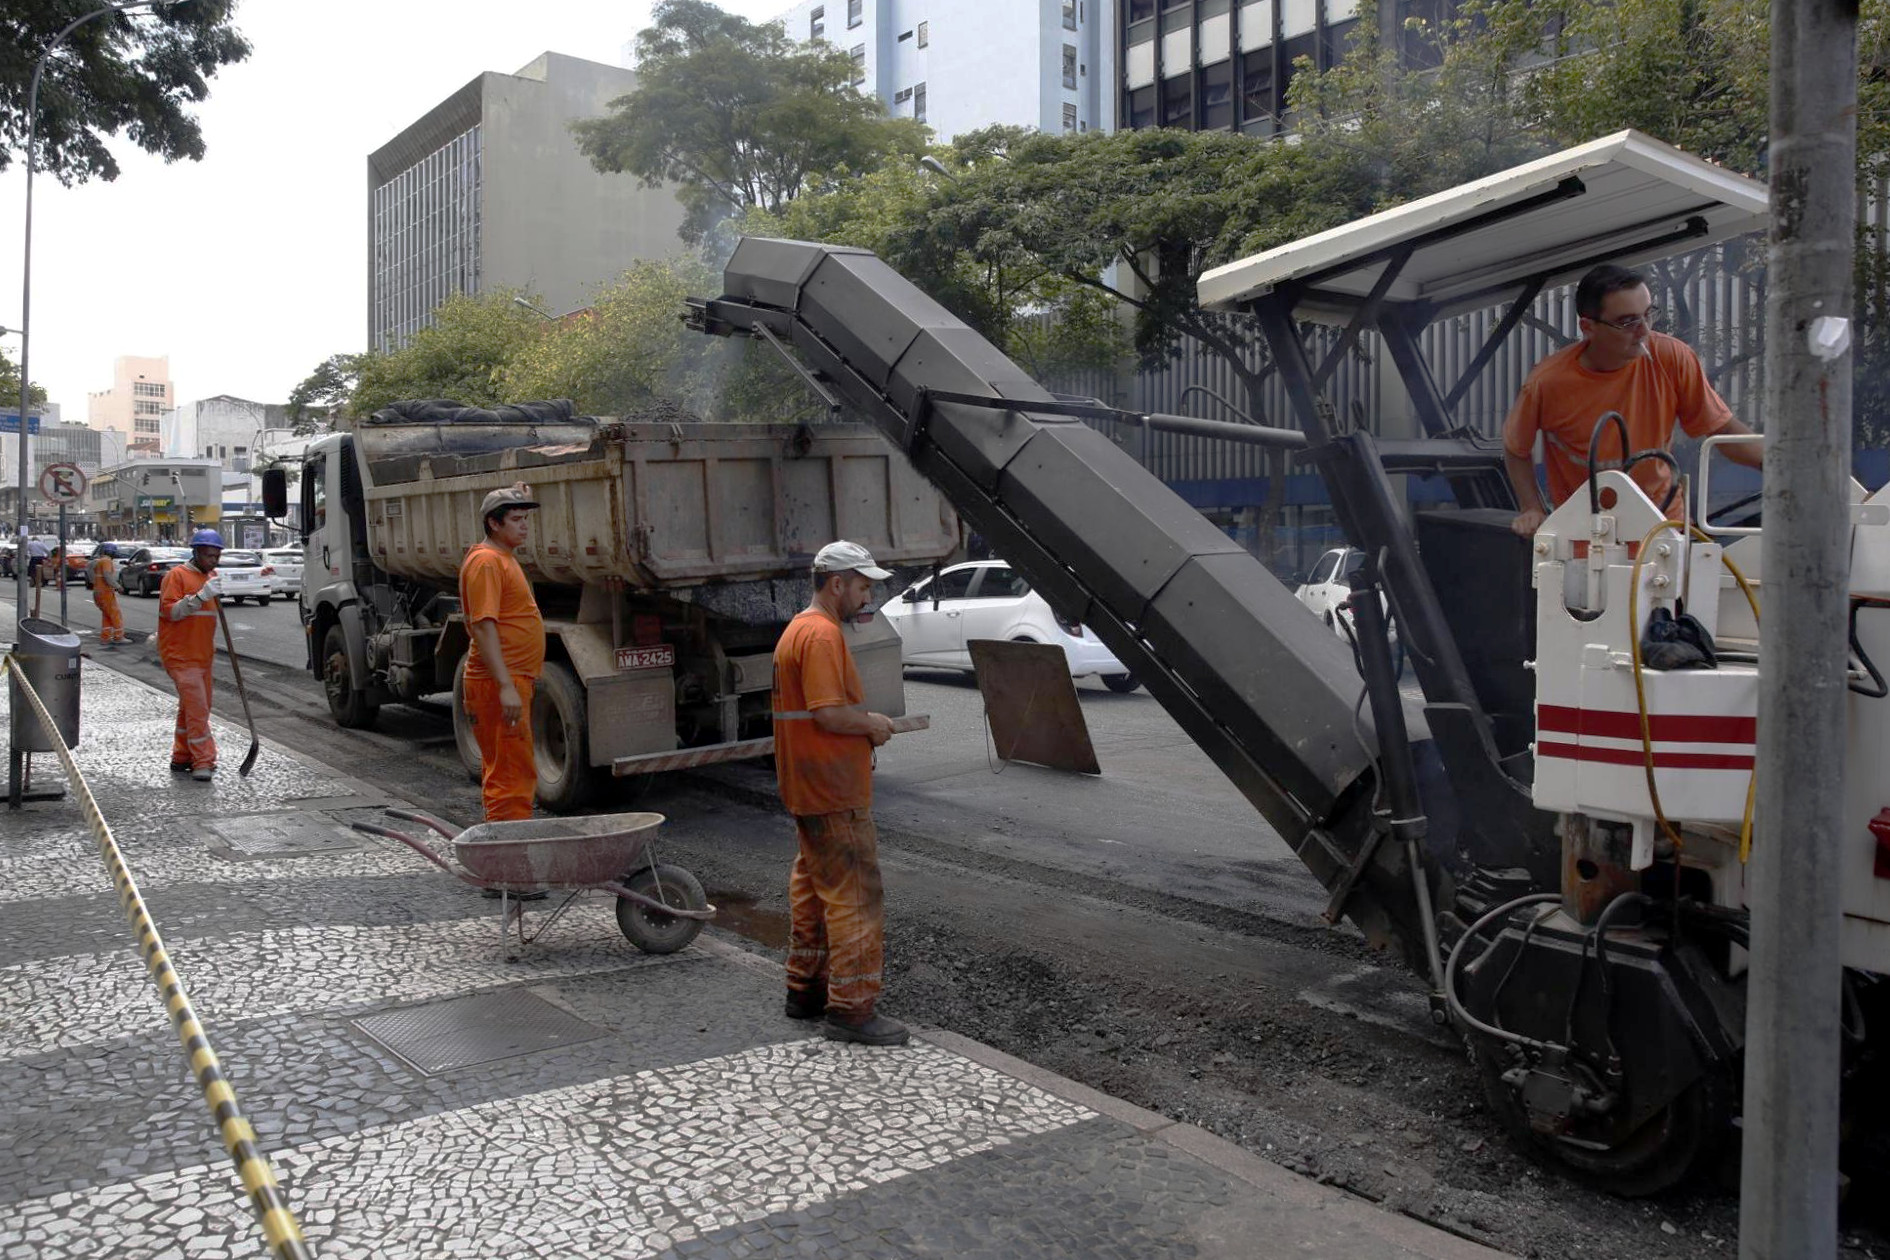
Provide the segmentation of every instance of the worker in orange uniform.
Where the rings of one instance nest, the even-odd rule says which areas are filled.
[[[221,594],[220,582],[214,575],[222,550],[222,540],[216,530],[199,528],[191,537],[192,560],[173,567],[165,575],[160,590],[157,636],[158,655],[177,689],[179,701],[170,769],[206,783],[213,778],[218,754],[211,730],[212,669],[218,620],[216,601]]]
[[[115,586],[117,549],[115,544],[107,542],[100,544],[88,564],[89,574],[94,602],[100,614],[99,641],[108,650],[114,650],[127,641]]]
[[[529,538],[529,512],[539,506],[523,482],[487,494],[481,508],[485,539],[470,549],[460,567],[460,605],[473,642],[464,674],[464,705],[481,753],[484,813],[488,822],[531,818],[537,778],[530,721],[534,685],[545,657],[545,628],[529,582],[514,554]]]
[[[1694,438],[1751,433],[1712,387],[1696,353],[1681,340],[1653,330],[1660,313],[1641,274],[1604,263],[1586,273],[1576,287],[1575,303],[1582,340],[1541,360],[1527,377],[1504,426],[1505,467],[1520,508],[1511,528],[1520,535],[1533,536],[1551,509],[1543,499],[1536,478],[1532,452],[1541,436],[1551,502],[1558,506],[1589,478],[1589,444],[1602,415],[1618,411],[1627,423],[1629,452],[1621,452],[1619,433],[1603,433],[1596,454],[1597,466],[1618,467],[1628,454],[1650,449],[1668,451],[1676,423]],[[1678,495],[1669,501],[1675,475],[1663,461],[1647,460],[1637,463],[1629,473],[1654,503],[1679,519],[1687,507]],[[1761,469],[1764,452],[1760,443],[1730,443],[1722,449],[1730,460]]]
[[[797,825],[798,851],[789,880],[791,923],[785,1014],[795,1019],[825,1018],[825,1037],[870,1045],[903,1045],[909,1039],[906,1026],[874,1011],[883,984],[883,892],[871,806],[872,751],[893,736],[891,719],[865,709],[863,687],[842,627],[868,603],[873,583],[890,577],[857,542],[837,541],[821,549],[814,560],[814,591],[810,605],[791,621],[778,642],[773,659],[773,726],[780,797]]]

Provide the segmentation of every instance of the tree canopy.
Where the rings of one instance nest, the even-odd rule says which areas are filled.
[[[38,167],[69,185],[94,178],[115,180],[120,170],[105,140],[122,132],[141,148],[168,161],[203,158],[205,149],[201,128],[190,107],[208,98],[209,81],[221,67],[246,59],[251,47],[233,25],[235,0],[178,0],[154,5],[150,12],[114,14],[91,20],[75,30],[47,63],[38,98],[36,145]],[[0,170],[22,157],[27,131],[26,109],[34,67],[52,39],[71,21],[98,7],[94,0],[0,0]]]
[[[18,365],[4,350],[0,350],[0,411],[10,411],[18,407],[20,393],[20,377]],[[47,400],[47,394],[43,386],[33,383],[29,391],[29,403],[34,406],[43,406]]]
[[[790,41],[779,24],[756,24],[726,13],[705,0],[659,0],[652,26],[638,34],[637,88],[611,103],[610,115],[573,124],[581,148],[598,170],[633,175],[649,187],[672,181],[687,214],[680,235],[697,243],[723,218],[752,206],[775,212],[809,189],[829,187],[848,174],[874,169],[893,154],[914,157],[922,151],[926,129],[912,120],[887,118],[878,99],[853,90],[854,66],[850,56],[821,41],[803,45]]]
[[[523,295],[510,289],[477,296],[455,294],[435,309],[432,323],[416,332],[406,345],[390,353],[366,353],[354,359],[357,380],[348,404],[352,416],[365,417],[394,401],[422,398],[450,398],[469,405],[486,406],[518,400],[512,388],[512,376],[519,356],[551,327],[543,318],[513,300]]]
[[[294,432],[299,435],[313,434],[324,424],[344,423],[351,418],[349,403],[359,377],[361,355],[337,354],[324,361],[291,391],[285,409]]]

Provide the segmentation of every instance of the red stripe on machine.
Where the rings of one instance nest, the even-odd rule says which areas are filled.
[[[1646,757],[1641,749],[1611,748],[1542,741],[1535,746],[1538,757],[1545,757],[1621,765],[1644,766]],[[1676,752],[1665,752],[1656,750],[1653,757],[1654,766],[1660,769],[1679,769],[1751,771],[1756,761],[1752,755]]]
[[[1748,716],[1714,715],[1649,714],[1650,737],[1659,742],[1692,743],[1751,744],[1756,742],[1756,718]],[[1640,715],[1631,711],[1587,710],[1565,706],[1539,705],[1537,716],[1539,730],[1599,738],[1641,740]]]

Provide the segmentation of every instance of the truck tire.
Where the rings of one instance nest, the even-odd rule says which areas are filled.
[[[378,717],[378,705],[370,701],[352,673],[344,632],[338,623],[329,626],[323,639],[322,656],[322,677],[331,713],[338,726],[348,729],[371,728]]]
[[[462,654],[456,667],[452,698],[452,717],[455,742],[459,757],[472,782],[481,783],[483,779],[483,767],[482,758],[465,705],[464,694],[465,672],[470,659],[470,653]]]
[[[572,813],[592,801],[598,777],[588,761],[588,713],[584,688],[571,669],[560,662],[548,661],[535,686],[531,719],[538,779],[537,801],[553,813]]]

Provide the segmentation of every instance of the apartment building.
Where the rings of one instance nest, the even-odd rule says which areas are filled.
[[[121,356],[114,361],[114,383],[110,389],[88,394],[88,426],[93,429],[112,430],[120,435],[122,448],[133,458],[157,454],[161,448],[162,417],[174,406],[174,386],[169,377],[167,356],[155,357]]]

